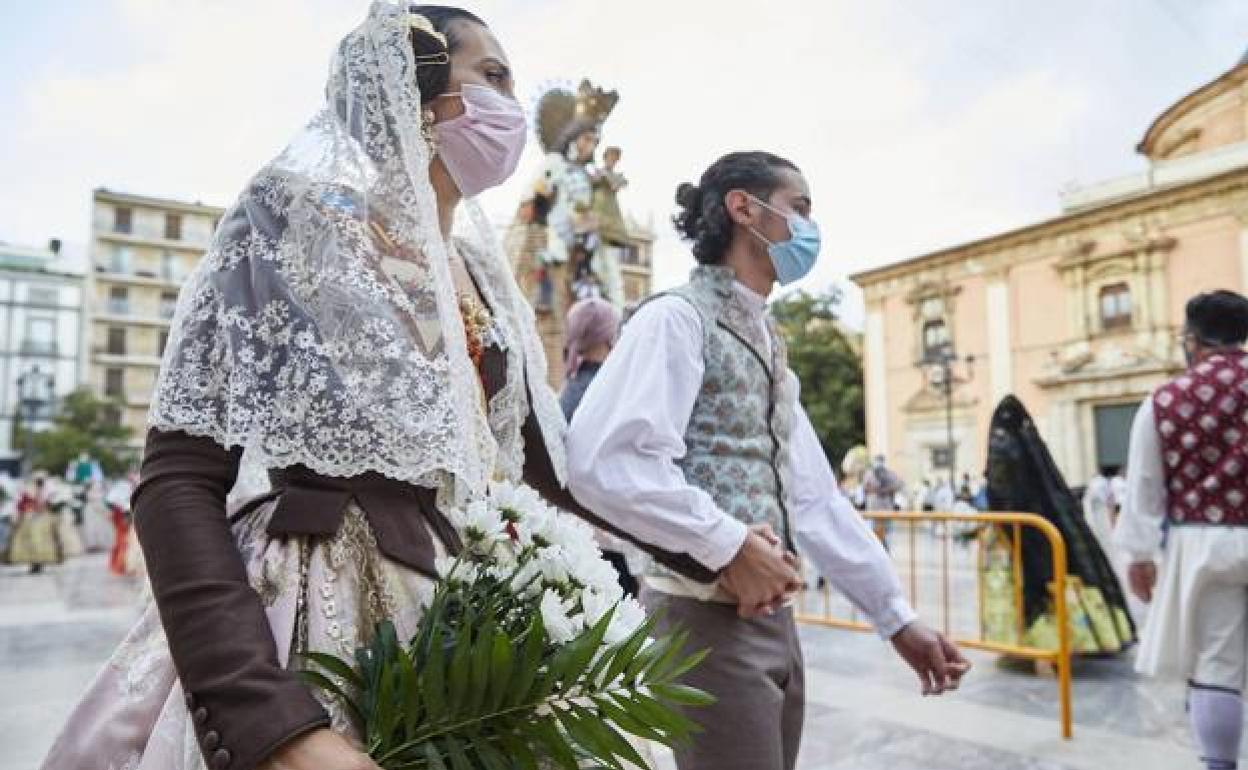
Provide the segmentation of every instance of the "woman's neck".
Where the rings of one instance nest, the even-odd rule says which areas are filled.
[[[733,240],[724,256],[723,264],[733,270],[738,281],[759,295],[765,297],[770,295],[775,279],[774,271],[768,261],[761,258],[750,243],[739,235]]]
[[[449,238],[453,225],[455,209],[462,197],[457,186],[450,176],[440,158],[435,156],[430,165],[430,181],[434,191],[438,213],[439,226],[444,239]]]

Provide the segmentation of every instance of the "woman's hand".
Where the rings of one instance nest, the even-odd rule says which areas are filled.
[[[379,766],[342,736],[327,728],[320,728],[295,738],[283,746],[261,766],[259,770],[380,770]]]

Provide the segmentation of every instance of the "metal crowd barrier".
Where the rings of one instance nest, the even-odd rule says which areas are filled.
[[[918,603],[918,575],[916,529],[920,523],[936,524],[965,523],[979,525],[977,537],[980,546],[976,562],[978,570],[983,568],[985,555],[984,540],[991,525],[1013,527],[1011,562],[1015,616],[1018,620],[1018,639],[1023,639],[1023,593],[1021,549],[1021,529],[1029,526],[1040,531],[1050,542],[1053,565],[1054,621],[1057,627],[1057,648],[1051,650],[984,639],[982,580],[977,572],[979,611],[978,634],[976,638],[954,637],[950,628],[949,533],[943,537],[941,564],[941,602],[944,634],[961,647],[999,653],[1007,656],[1051,663],[1056,671],[1059,692],[1061,733],[1064,739],[1072,738],[1071,639],[1067,603],[1067,549],[1062,535],[1054,525],[1042,517],[1032,513],[1007,513],[883,512],[864,512],[864,517],[873,522],[894,522],[906,524],[909,552],[908,598],[913,605]],[[858,631],[872,632],[871,626],[856,619],[832,616],[830,589],[822,589],[823,614],[810,613],[807,606],[814,589],[807,589],[799,599],[798,622]]]

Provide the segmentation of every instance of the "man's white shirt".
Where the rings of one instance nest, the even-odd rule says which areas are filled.
[[[684,435],[704,377],[703,332],[699,314],[687,301],[673,295],[651,300],[628,322],[620,339],[577,408],[568,434],[569,486],[577,500],[604,519],[646,542],[670,551],[687,553],[711,570],[721,569],[737,554],[747,534],[747,526],[721,510],[708,493],[688,483],[676,462],[686,454]],[[790,445],[790,489],[786,490],[790,528],[803,557],[871,619],[878,633],[887,639],[915,618],[888,556],[870,528],[841,492],[809,419],[800,403],[795,404],[795,423]],[[734,287],[769,341],[766,325],[766,299],[737,282]],[[707,599],[714,590],[689,581],[651,581],[652,588]],[[796,379],[790,370],[782,375]]]

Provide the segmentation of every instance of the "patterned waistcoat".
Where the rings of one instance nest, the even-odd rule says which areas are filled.
[[[770,345],[752,312],[733,289],[734,273],[728,268],[702,265],[694,270],[689,283],[666,293],[688,301],[699,314],[703,331],[704,378],[684,436],[688,452],[677,463],[689,483],[707,492],[722,510],[746,524],[768,523],[794,552],[785,498],[789,465],[788,453],[794,418],[795,384],[788,374],[786,348],[770,317],[766,321]]]
[[[1245,449],[1245,439],[1248,435],[1248,355],[1236,352],[1212,355],[1157,390],[1153,397],[1155,420],[1162,447],[1169,517],[1174,523],[1248,526],[1248,453]]]

